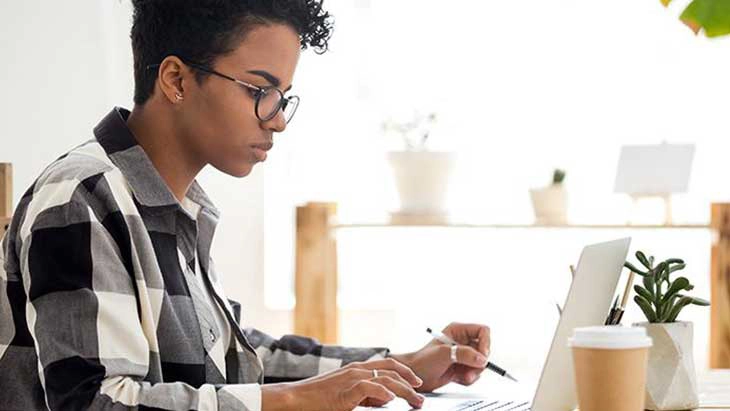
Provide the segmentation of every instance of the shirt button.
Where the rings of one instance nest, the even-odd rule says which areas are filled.
[[[215,334],[213,330],[214,329],[210,329],[209,331],[210,333],[210,337],[212,342],[214,342],[216,338]]]

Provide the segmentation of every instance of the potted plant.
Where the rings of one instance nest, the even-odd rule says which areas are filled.
[[[693,356],[693,323],[676,320],[683,309],[689,305],[709,306],[709,302],[703,299],[687,295],[694,287],[686,277],[681,276],[671,279],[672,274],[684,269],[686,265],[682,259],[671,258],[654,265],[654,256],[647,257],[642,251],[636,251],[636,257],[644,268],[640,270],[629,262],[624,263],[626,267],[642,277],[642,285],[634,285],[635,294],[634,301],[642,311],[648,322],[637,323],[633,325],[645,327],[649,336],[653,339],[653,345],[650,349],[646,389],[646,408],[652,410],[681,410],[698,408],[699,404]]]
[[[417,113],[410,120],[403,122],[389,120],[383,123],[384,132],[394,132],[402,138],[403,150],[388,152],[388,158],[393,171],[400,200],[400,208],[398,212],[393,214],[393,220],[443,222],[446,218],[446,200],[449,183],[455,163],[454,153],[431,151],[427,149],[427,141],[432,129],[436,122],[436,113],[431,113],[424,116]]]
[[[555,169],[553,173],[552,183],[547,187],[531,189],[530,194],[537,224],[556,225],[563,225],[567,223],[567,212],[568,198],[567,191],[564,186],[564,181],[566,174],[564,170],[559,169]]]

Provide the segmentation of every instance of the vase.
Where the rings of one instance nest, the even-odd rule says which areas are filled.
[[[555,184],[548,187],[530,190],[530,194],[537,224],[554,225],[563,225],[567,224],[567,214],[568,198],[567,191],[562,184]]]
[[[646,410],[685,410],[699,408],[699,402],[693,351],[693,322],[674,322],[672,323],[639,323],[634,325],[645,327],[648,335],[653,339],[653,345],[649,351],[649,359],[647,372],[646,395]]]
[[[400,201],[400,209],[393,216],[433,219],[446,219],[446,201],[450,181],[455,162],[455,154],[447,152],[419,151],[400,151],[388,153],[389,161],[393,170]]]

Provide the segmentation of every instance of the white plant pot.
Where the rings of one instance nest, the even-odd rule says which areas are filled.
[[[635,324],[646,328],[648,335],[653,339],[653,344],[649,351],[647,374],[645,407],[649,410],[687,410],[699,407],[699,403],[695,369],[693,357],[693,322],[681,322],[653,324],[644,322]]]
[[[446,201],[449,184],[455,162],[455,154],[446,152],[415,151],[388,152],[388,158],[393,170],[400,201],[400,209],[397,214],[412,216],[446,216]]]
[[[535,215],[536,223],[541,224],[558,225],[567,224],[567,212],[568,198],[567,191],[562,184],[536,189],[531,189],[530,194]]]

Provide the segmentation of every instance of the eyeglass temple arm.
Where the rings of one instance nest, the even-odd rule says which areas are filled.
[[[215,75],[251,89],[258,91],[262,91],[262,88],[254,85],[232,77],[207,68],[201,65],[184,61],[187,65],[201,71],[205,72],[209,74]],[[152,64],[147,66],[146,69],[158,68],[161,65],[160,64]]]

